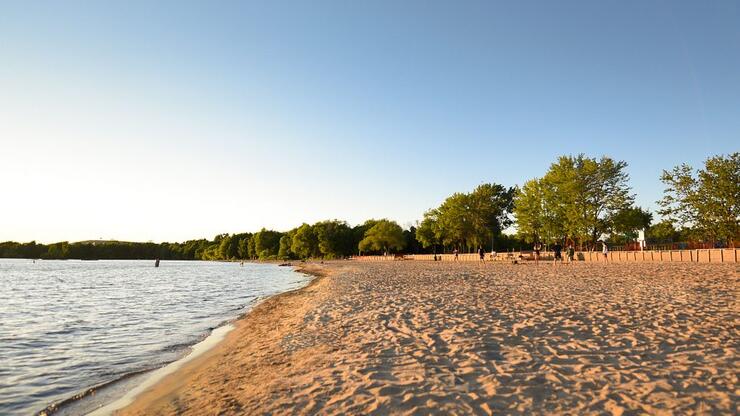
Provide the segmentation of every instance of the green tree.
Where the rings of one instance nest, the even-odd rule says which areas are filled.
[[[255,248],[255,252],[259,259],[267,259],[276,258],[279,252],[279,245],[282,234],[279,232],[263,228],[253,236]]]
[[[278,257],[281,259],[289,259],[294,257],[294,254],[291,249],[292,241],[296,230],[295,229],[286,233],[281,237],[279,245]]]
[[[249,260],[250,259],[256,259],[258,256],[256,248],[256,240],[255,236],[251,236],[253,237],[249,239],[247,246],[247,251]]]
[[[664,220],[649,227],[646,231],[646,238],[653,243],[669,243],[676,242],[681,240],[681,234],[674,226],[671,220]]]
[[[639,207],[629,207],[614,214],[611,219],[612,227],[612,233],[620,237],[625,241],[634,241],[637,237],[637,232],[643,229],[647,229],[650,225],[652,221],[652,215],[650,212]]]
[[[503,229],[511,225],[510,215],[512,208],[515,188],[506,188],[498,184],[482,184],[470,193],[456,193],[447,198],[438,208],[427,211],[417,231],[419,242],[425,247],[436,246],[437,244],[474,249],[478,246],[487,246],[494,236],[500,235]]]
[[[438,223],[439,211],[436,209],[430,209],[424,213],[424,217],[417,229],[415,237],[424,248],[428,248],[432,247],[435,254],[437,250],[437,246],[442,244],[442,237]]]
[[[612,228],[612,219],[615,213],[631,207],[634,198],[628,185],[629,176],[625,171],[627,163],[606,157],[599,159],[585,157],[582,153],[577,156],[563,156],[551,165],[544,177],[539,180],[537,185],[530,184],[526,192],[526,196],[520,196],[519,202],[522,206],[518,215],[524,214],[524,230],[531,234],[531,226],[539,226],[541,235],[553,240],[560,240],[569,238],[575,241],[595,243],[598,238]],[[541,202],[539,214],[534,209],[540,196]],[[539,220],[535,222],[531,215],[539,215]]]
[[[544,201],[544,192],[540,179],[533,179],[524,183],[521,189],[518,189],[514,200],[514,207],[513,211],[517,225],[517,232],[520,237],[527,242],[532,243],[544,240],[549,240],[552,236],[547,232],[548,218]]]
[[[235,238],[238,238],[238,241],[236,251],[236,256],[240,259],[250,259],[249,252],[249,240],[254,236],[250,233],[242,233],[244,234],[235,235]]]
[[[52,259],[64,259],[69,258],[69,242],[60,242],[58,243],[51,244],[48,246],[48,250],[45,256],[42,257]]]
[[[346,222],[337,220],[329,220],[316,223],[312,226],[317,238],[319,251],[324,258],[339,258],[351,255],[354,251],[353,236],[353,231]]]
[[[308,224],[304,223],[295,230],[295,234],[293,236],[291,247],[291,251],[299,258],[305,259],[318,256],[319,251],[318,246],[318,239],[312,227]]]
[[[405,242],[406,253],[417,254],[421,252],[421,248],[416,236],[417,230],[416,226],[410,226],[408,230],[403,231]]]
[[[506,188],[498,184],[481,184],[469,196],[469,201],[471,214],[470,216],[473,234],[469,240],[470,247],[484,246],[496,236],[499,236],[503,230],[511,225],[512,221],[510,216],[513,206],[513,199],[516,192],[516,188]]]
[[[437,220],[437,224],[442,242],[445,246],[452,245],[462,247],[466,247],[469,240],[474,234],[473,222],[471,217],[470,206],[471,197],[467,194],[461,193],[454,193],[443,202],[437,210],[438,214]]]
[[[219,248],[217,254],[217,259],[222,259],[227,260],[231,259],[231,252],[230,247],[231,249],[232,236],[227,235],[222,238],[219,244]]]
[[[358,248],[359,244],[365,237],[366,232],[375,225],[377,224],[378,220],[373,219],[369,219],[362,224],[357,225],[352,228],[352,246],[353,250]]]
[[[364,237],[360,242],[358,246],[359,250],[363,252],[375,251],[379,251],[385,254],[392,250],[399,250],[403,249],[405,245],[405,241],[402,228],[395,222],[386,219],[378,220],[374,226],[367,230]]]
[[[704,168],[698,171],[696,177],[692,168],[685,164],[675,167],[670,171],[662,171],[661,180],[666,186],[663,198],[658,202],[661,207],[658,213],[683,228],[691,228],[699,237],[710,240],[724,241],[732,247],[740,237],[740,153],[736,152],[726,156],[722,155],[712,157],[706,160]]]

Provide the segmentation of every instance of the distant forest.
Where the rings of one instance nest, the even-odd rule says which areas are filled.
[[[684,241],[708,242],[714,245],[734,247],[740,239],[740,153],[710,157],[698,171],[685,164],[664,171],[660,179],[665,185],[663,198],[658,202],[661,221],[653,224],[653,213],[635,205],[624,161],[616,161],[608,157],[563,156],[554,161],[544,176],[527,181],[523,185],[507,188],[496,183],[482,184],[469,193],[456,193],[444,200],[440,206],[428,210],[417,224],[406,229],[388,219],[372,220],[351,227],[346,221],[332,220],[302,225],[286,232],[264,229],[254,233],[220,234],[212,239],[191,240],[183,243],[147,243],[108,241],[62,242],[50,244],[0,242],[0,258],[81,259],[131,259],[206,260],[340,258],[361,254],[412,253],[443,253],[456,248],[462,251],[474,251],[479,247],[499,251],[531,248],[535,242],[573,244],[582,249],[593,249],[599,240],[614,245],[626,245],[635,242],[639,230],[645,230],[648,242],[654,244]],[[509,235],[502,232],[514,225],[517,233]]]

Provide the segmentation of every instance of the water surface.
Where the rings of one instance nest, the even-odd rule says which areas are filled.
[[[159,268],[153,268],[153,261],[41,261],[0,259],[0,415],[27,415],[41,411],[51,404],[67,399],[86,390],[136,372],[155,368],[181,357],[191,345],[201,340],[214,328],[246,311],[259,299],[305,285],[309,278],[286,268],[265,264],[205,262],[162,261]]]

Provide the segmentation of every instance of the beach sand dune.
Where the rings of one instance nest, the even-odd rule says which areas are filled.
[[[304,289],[270,299],[237,323],[237,328],[210,353],[161,382],[120,413],[125,414],[480,414],[585,413],[614,414],[738,414],[739,343],[738,266],[731,264],[659,263],[577,264],[572,266],[407,262],[372,263],[337,262],[324,265],[314,273],[328,273]]]

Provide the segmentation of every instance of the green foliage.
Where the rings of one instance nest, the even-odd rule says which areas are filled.
[[[486,246],[496,236],[500,235],[503,229],[511,225],[511,219],[509,215],[512,209],[515,188],[506,188],[497,184],[482,184],[470,193],[456,193],[449,197],[437,208],[426,212],[417,232],[419,240],[423,247],[435,246],[439,244],[446,246],[462,247],[472,250],[479,246]]]
[[[49,245],[48,250],[44,258],[53,259],[62,259],[69,258],[69,246],[68,242],[60,242]]]
[[[695,176],[691,167],[685,164],[675,167],[670,171],[662,171],[661,180],[666,186],[663,198],[658,202],[661,207],[660,214],[677,224],[682,228],[691,228],[697,237],[709,240],[725,241],[732,246],[740,237],[740,153],[735,152],[727,156],[722,155],[709,158],[705,162],[704,169],[699,170]]]
[[[249,243],[250,239],[254,236],[250,233],[243,233],[241,234],[234,234],[233,239],[237,241],[236,244],[236,257],[239,259],[250,259],[249,252]]]
[[[631,241],[635,241],[638,235],[638,231],[649,227],[652,221],[652,213],[639,207],[629,207],[614,214],[611,218],[613,239],[626,242]]]
[[[651,242],[656,243],[670,243],[684,240],[684,236],[680,231],[675,228],[671,220],[664,220],[649,227],[646,231],[646,239]]]
[[[353,244],[355,248],[356,248],[361,240],[365,237],[365,233],[376,224],[379,220],[372,219],[368,219],[362,224],[355,226],[352,231],[353,235]]]
[[[634,200],[628,185],[629,177],[625,171],[627,163],[606,157],[600,159],[588,158],[582,154],[577,156],[563,156],[551,165],[544,177],[528,181],[517,194],[514,211],[521,237],[528,242],[544,240],[551,241],[570,239],[575,241],[595,243],[598,238],[612,229],[614,216],[619,212],[630,208]]]
[[[370,228],[366,231],[363,239],[359,242],[358,247],[361,252],[381,252],[386,254],[390,251],[402,250],[405,246],[405,241],[402,228],[396,222],[384,219],[378,221]]]
[[[223,238],[219,244],[218,255],[220,259],[225,259],[227,260],[232,258],[231,254],[232,238],[228,235]]]
[[[319,252],[318,243],[318,239],[312,227],[308,224],[305,223],[296,229],[292,239],[291,250],[298,258],[306,259],[312,257],[317,257]]]
[[[422,252],[422,248],[419,241],[418,241],[416,236],[417,228],[412,226],[407,230],[403,230],[403,233],[405,241],[405,249],[406,253],[413,254],[417,254]]]
[[[438,221],[439,211],[435,209],[431,209],[424,213],[424,217],[416,231],[416,239],[422,246],[424,248],[434,247],[436,253],[436,247],[442,244],[442,236]]]
[[[292,252],[291,247],[295,230],[291,230],[286,233],[281,237],[279,245],[278,258],[284,260],[296,258],[295,253]]]
[[[355,246],[353,238],[353,231],[346,222],[337,220],[328,220],[312,225],[317,237],[319,251],[322,256],[329,259],[346,257],[352,254]]]
[[[280,240],[282,236],[282,233],[275,231],[263,228],[253,236],[254,244],[254,249],[257,257],[262,260],[277,258],[279,252]]]
[[[247,246],[248,256],[249,259],[256,259],[257,257],[256,245],[256,240],[253,235],[253,237],[249,239]]]
[[[531,243],[542,241],[549,241],[562,232],[559,228],[557,223],[545,200],[545,192],[542,179],[533,179],[524,183],[522,187],[517,190],[514,200],[514,204],[513,213],[516,219],[518,235],[526,242]]]
[[[472,251],[480,246],[488,250],[495,241],[495,250],[518,249],[523,245],[537,241],[546,243],[567,240],[592,244],[605,233],[615,240],[633,241],[637,230],[645,228],[649,239],[660,242],[686,239],[691,234],[709,240],[725,240],[731,245],[740,237],[740,153],[708,158],[703,169],[695,173],[689,165],[681,165],[663,173],[661,180],[666,184],[665,197],[659,202],[664,220],[650,227],[652,214],[633,205],[634,198],[628,185],[627,164],[607,157],[563,156],[551,165],[543,177],[527,181],[519,188],[507,188],[498,184],[482,184],[469,193],[454,193],[435,208],[427,211],[417,226],[404,231],[395,221],[371,219],[353,227],[341,220],[329,220],[301,226],[286,233],[263,229],[256,233],[218,234],[210,241],[205,239],[191,240],[184,243],[137,243],[110,241],[62,242],[51,244],[0,242],[0,257],[107,259],[182,259],[221,260],[242,259],[341,258],[355,254],[356,250],[366,253],[384,253],[405,249],[412,253],[437,251],[455,247]],[[506,235],[502,232],[513,223],[511,215],[517,220],[517,236]]]

